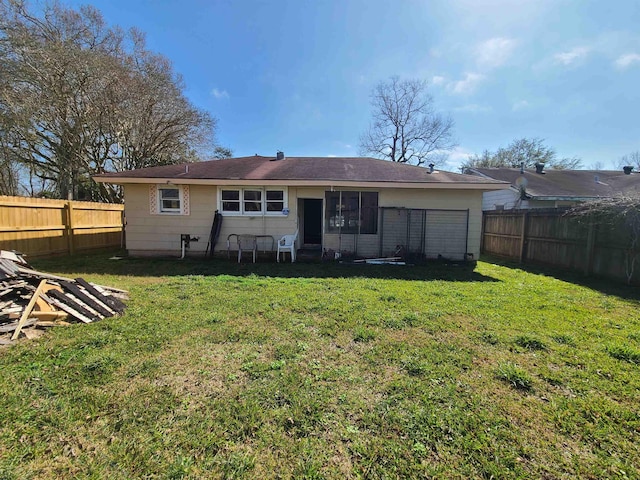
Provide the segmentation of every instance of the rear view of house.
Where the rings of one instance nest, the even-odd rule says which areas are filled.
[[[149,168],[95,176],[95,181],[124,185],[126,222],[126,247],[131,255],[175,255],[180,253],[182,234],[201,240],[190,244],[190,255],[204,254],[215,211],[221,212],[223,220],[216,252],[227,251],[226,238],[244,234],[256,235],[262,243],[260,249],[275,250],[274,242],[283,235],[298,232],[297,248],[328,250],[364,257],[393,255],[398,250],[426,258],[477,259],[479,254],[482,217],[482,192],[506,188],[505,183],[491,179],[436,170],[369,158],[286,157],[280,151],[275,157],[255,156]]]

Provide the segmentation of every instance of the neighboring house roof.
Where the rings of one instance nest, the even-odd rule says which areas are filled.
[[[541,174],[533,170],[526,170],[522,174],[519,168],[471,168],[467,172],[483,177],[507,182],[511,184],[511,188],[519,190],[524,182],[526,197],[544,200],[582,200],[623,195],[640,195],[640,174],[636,173],[626,174],[622,171],[588,170],[546,170]]]
[[[153,167],[117,173],[100,174],[93,177],[96,181],[104,183],[161,183],[165,181],[195,184],[271,184],[280,183],[290,185],[335,185],[364,184],[426,188],[430,187],[463,188],[472,188],[490,190],[506,188],[504,182],[476,176],[442,171],[432,171],[427,168],[371,158],[355,157],[288,157],[278,160],[274,157],[257,156],[252,156],[175,165]]]

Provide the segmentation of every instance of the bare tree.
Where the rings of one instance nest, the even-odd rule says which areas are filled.
[[[609,228],[623,229],[620,236],[625,243],[625,270],[628,285],[632,282],[640,256],[640,196],[623,196],[614,198],[604,198],[578,204],[566,213],[581,220],[598,225],[603,225]]]
[[[98,10],[87,5],[77,11],[54,4],[45,6],[41,16],[30,14],[22,0],[0,0],[0,69],[3,73],[0,83],[0,128],[6,148],[0,151],[3,160],[18,161],[49,186],[53,186],[55,195],[63,198],[80,196],[102,200],[119,200],[119,191],[105,185],[95,185],[90,176],[96,173],[199,160],[209,156],[215,146],[215,120],[210,114],[195,107],[183,96],[184,84],[165,57],[148,51],[142,34],[134,29],[125,35],[120,29],[107,26]]]
[[[373,108],[373,120],[368,130],[360,138],[360,153],[397,162],[422,165],[439,154],[452,149],[455,145],[453,138],[453,120],[435,112],[432,98],[427,92],[427,82],[420,80],[401,80],[397,77],[393,77],[387,82],[382,82],[375,87],[371,95],[371,104]]]
[[[621,170],[624,166],[630,166],[634,167],[637,171],[640,170],[640,151],[635,151],[623,156],[619,160],[616,165]]]
[[[544,140],[537,138],[529,139],[525,138],[515,140],[505,148],[501,147],[497,151],[493,152],[486,150],[480,155],[474,155],[461,165],[461,172],[473,167],[496,168],[519,168],[523,163],[525,168],[531,168],[540,163],[555,169],[573,169],[580,168],[582,163],[580,159],[576,157],[572,157],[558,158],[556,152],[553,148],[544,145]]]

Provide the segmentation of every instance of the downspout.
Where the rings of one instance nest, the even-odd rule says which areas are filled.
[[[342,224],[343,220],[342,211],[342,191],[340,191],[339,194],[339,217],[338,215],[339,221],[339,239],[338,252],[341,253],[342,251]]]

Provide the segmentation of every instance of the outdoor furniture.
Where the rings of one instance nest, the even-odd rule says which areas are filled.
[[[291,263],[295,262],[295,257],[296,253],[295,243],[297,239],[298,233],[297,229],[294,235],[286,235],[282,236],[278,242],[277,251],[277,262],[281,261],[280,260],[280,252],[284,252],[289,251],[291,256]]]
[[[257,250],[263,252],[271,252],[275,251],[275,239],[270,235],[254,235],[256,239]],[[227,236],[227,256],[230,260],[231,256],[232,246],[236,246],[238,243],[238,238],[241,234],[232,233]]]
[[[237,235],[238,255],[238,263],[240,263],[243,250],[244,251],[252,251],[253,255],[253,264],[256,260],[257,244],[256,235],[243,234]]]

